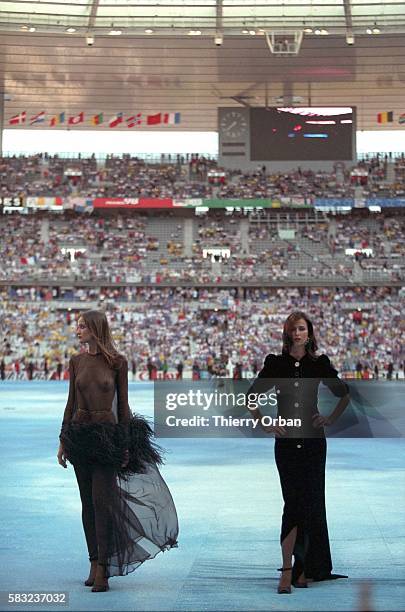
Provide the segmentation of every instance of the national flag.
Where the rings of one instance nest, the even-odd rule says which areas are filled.
[[[393,122],[393,111],[388,111],[386,112],[378,113],[377,118],[378,123],[381,124],[391,122]]]
[[[160,113],[156,113],[158,114],[148,115],[147,116],[147,125],[156,125],[161,123],[162,121],[162,114]]]
[[[63,112],[59,114],[52,117],[50,121],[50,126],[53,127],[60,124],[65,122],[65,112]]]
[[[83,111],[78,114],[79,115],[71,116],[69,117],[68,122],[69,125],[76,125],[81,123],[84,122],[84,113]]]
[[[405,122],[405,113],[403,113],[399,116],[398,123],[400,124],[404,124]]]
[[[164,113],[163,118],[163,123],[165,124],[172,125],[179,124],[181,119],[181,115],[179,111],[175,113]]]
[[[121,112],[119,113],[118,113],[109,120],[109,127],[112,128],[116,127],[117,126],[123,122],[123,113]]]
[[[38,123],[43,123],[45,120],[45,111],[43,111],[37,114],[38,115],[31,116],[30,120],[30,124],[31,126],[34,125]]]
[[[141,119],[142,115],[142,113],[137,113],[136,115],[129,117],[126,119],[127,125],[128,128],[132,128],[138,125],[141,125],[142,121]]]
[[[100,114],[94,115],[91,119],[91,124],[95,126],[102,124],[104,122],[103,113],[98,113]]]
[[[26,119],[26,112],[24,111],[19,114],[11,117],[9,120],[9,125],[15,125],[23,123],[25,123]]]

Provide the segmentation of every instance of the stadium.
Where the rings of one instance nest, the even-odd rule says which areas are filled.
[[[405,7],[400,1],[238,2],[222,0],[115,3],[111,0],[41,2],[3,1],[0,16],[1,41],[0,158],[0,404],[3,471],[1,482],[2,540],[2,609],[34,609],[33,599],[10,599],[10,594],[67,592],[66,608],[73,610],[404,610],[404,531],[403,386],[405,378],[404,330],[405,122]],[[272,438],[238,430],[220,435],[173,433],[160,428],[159,391],[197,385],[204,389],[249,385],[264,368],[266,355],[280,354],[285,344],[285,321],[292,311],[304,312],[314,324],[319,354],[327,355],[352,399],[328,441],[326,496],[333,568],[350,578],[328,582],[314,580],[306,591],[295,588],[289,601],[278,596],[279,528],[283,501],[274,460]],[[79,343],[77,328],[87,311],[104,311],[120,354],[126,357],[130,408],[155,423],[156,440],[167,451],[162,473],[175,500],[180,528],[177,548],[144,565],[128,578],[112,579],[108,595],[93,595],[81,582],[87,567],[86,544],[79,520],[81,503],[73,469],[61,472],[56,458],[59,432],[77,354],[91,353],[92,344]],[[35,609],[59,609],[53,598],[35,603]],[[322,387],[319,412],[334,401]]]

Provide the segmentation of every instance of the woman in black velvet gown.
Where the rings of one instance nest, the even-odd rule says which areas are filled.
[[[275,459],[279,474],[284,502],[280,540],[282,552],[283,566],[278,589],[278,593],[291,593],[291,584],[300,588],[307,587],[308,581],[318,581],[344,577],[333,573],[325,509],[325,477],[326,443],[324,428],[333,423],[342,413],[349,402],[348,387],[339,377],[326,355],[316,356],[317,346],[312,323],[302,311],[295,311],[286,319],[283,331],[283,346],[281,355],[268,355],[258,376],[248,391],[248,395],[262,393],[274,387],[277,393],[278,416],[287,419],[301,419],[301,427],[273,425],[263,427],[267,432],[275,434]],[[340,399],[330,416],[322,416],[318,411],[317,402],[318,386],[321,381]],[[257,408],[252,410],[252,416],[256,418],[263,417]],[[292,555],[295,563],[292,568]]]
[[[70,375],[69,394],[62,423],[58,461],[66,469],[66,459],[73,465],[82,503],[82,521],[91,565],[89,577],[85,582],[95,593],[109,590],[108,577],[125,575],[137,568],[146,560],[154,558],[157,553],[177,545],[178,524],[176,510],[170,492],[157,467],[162,461],[159,451],[152,439],[152,430],[144,418],[131,412],[128,402],[128,363],[124,356],[118,353],[111,336],[106,316],[102,311],[86,311],[80,315],[77,327],[77,336],[81,345],[88,345],[88,351],[76,354],[70,359],[69,368]]]

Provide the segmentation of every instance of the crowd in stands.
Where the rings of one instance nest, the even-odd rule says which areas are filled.
[[[405,159],[403,155],[393,159],[386,156],[373,157],[369,160],[365,160],[358,165],[359,168],[365,167],[368,173],[368,180],[364,182],[364,197],[377,198],[383,197],[388,198],[396,198],[405,196]],[[387,169],[389,160],[394,164],[392,181],[387,180]]]
[[[405,196],[404,177],[404,157],[392,158],[393,176],[389,181],[387,175],[388,159],[380,156],[360,161],[354,166],[337,167],[331,172],[296,169],[288,172],[273,172],[265,166],[249,172],[238,170],[227,171],[217,165],[217,161],[196,155],[170,159],[166,157],[154,164],[130,155],[119,157],[110,156],[105,160],[96,160],[94,156],[86,159],[66,159],[45,154],[26,156],[0,157],[0,196],[53,196],[179,198],[275,198],[284,196],[315,197],[354,197],[356,186],[363,185],[365,197],[401,197]],[[220,185],[212,184],[209,179],[209,169],[225,173]]]
[[[200,171],[199,166],[191,173],[191,168],[177,164],[168,164],[150,165],[141,160],[127,158],[122,159],[118,158],[111,158],[106,161],[104,168],[100,173],[98,185],[94,185],[91,190],[87,191],[86,195],[102,197],[124,197],[132,195],[147,198],[163,198],[167,197],[178,198],[207,198],[211,196],[210,186],[205,182],[205,175]],[[195,182],[194,177],[200,180]]]
[[[96,157],[74,160],[67,160],[54,156],[34,155],[26,156],[0,157],[0,197],[31,196],[68,196],[74,194],[97,182],[98,178],[98,170]]]
[[[331,355],[337,367],[345,372],[384,370],[391,364],[398,373],[403,363],[400,340],[402,300],[398,287],[360,288],[362,279],[397,283],[405,278],[403,250],[404,216],[400,213],[329,215],[314,210],[283,213],[274,210],[248,213],[215,211],[204,217],[183,217],[170,213],[146,214],[139,211],[82,214],[71,211],[0,215],[0,278],[5,284],[0,293],[0,372],[29,373],[36,371],[64,373],[69,356],[77,349],[74,331],[78,305],[106,308],[121,350],[129,357],[133,372],[142,368],[162,370],[180,367],[213,373],[238,370],[255,373],[268,352],[280,351],[282,319],[295,307],[306,310],[320,330],[321,350]],[[40,155],[31,157],[0,158],[0,196],[57,195],[248,198],[294,196],[351,197],[360,182],[365,192],[403,195],[405,159],[395,159],[395,182],[386,186],[388,159],[374,158],[357,163],[357,176],[353,169],[337,167],[333,173],[296,170],[288,173],[270,173],[264,167],[250,173],[226,172],[225,180],[213,185],[208,181],[209,170],[218,169],[215,161],[197,156],[163,160],[155,166],[127,155],[122,158],[64,160],[56,156]],[[312,280],[344,282],[347,288],[240,288],[240,283],[270,284]],[[206,289],[206,285],[232,283],[235,289]],[[95,282],[94,288],[78,287],[78,282]],[[158,288],[163,282],[173,283],[173,288]],[[193,288],[180,287],[188,282]]]
[[[396,254],[399,255],[402,253],[402,242],[404,230],[404,226],[403,219],[381,215],[376,215],[373,220],[373,228],[367,227],[361,224],[352,224],[350,233],[347,230],[347,223],[343,219],[337,224],[336,233],[331,239],[331,247],[335,252],[346,248],[363,249],[372,248],[375,256],[380,256],[384,257]]]
[[[339,182],[335,173],[321,172],[315,172],[311,170],[297,170],[286,172],[268,173],[265,166],[256,171],[246,172],[235,171],[231,172],[231,180],[218,190],[217,197],[224,198],[274,198],[286,196],[325,197],[336,197],[345,198],[354,196],[354,190],[349,182]]]
[[[259,281],[263,282],[312,278],[332,278],[357,281],[363,272],[374,271],[389,281],[398,281],[404,278],[405,268],[402,245],[405,218],[384,213],[364,219],[350,216],[303,222],[278,222],[274,215],[258,222],[253,219],[249,220],[246,244],[241,243],[241,219],[218,212],[203,221],[197,217],[193,219],[193,242],[190,252],[186,252],[182,234],[183,219],[169,215],[159,217],[159,222],[154,224],[146,215],[139,214],[110,216],[82,215],[68,211],[54,216],[52,212],[33,215],[1,215],[0,220],[0,246],[3,264],[0,269],[0,280],[44,280],[52,278],[89,281],[158,283],[183,281],[204,283],[213,282]],[[203,257],[203,251],[214,246],[228,250],[225,257]],[[294,228],[294,238],[285,238],[278,231],[285,226]],[[169,228],[164,240],[156,235],[160,224]],[[346,249],[352,249],[351,254],[346,255]]]
[[[189,167],[170,163],[148,164],[143,160],[126,156],[122,158],[111,157],[100,163],[95,158],[70,160],[52,156],[37,156],[30,157],[14,157],[0,158],[0,197],[15,196],[58,196],[62,197],[73,196],[96,197],[193,198],[206,198],[212,196],[212,188],[206,181],[206,173],[200,172],[200,164],[195,172],[194,165]]]
[[[360,363],[363,372],[373,373],[376,365],[382,376],[391,362],[395,372],[402,371],[404,359],[400,333],[403,307],[403,293],[397,288],[380,287],[327,289],[323,288],[212,289],[202,288],[122,288],[102,288],[97,295],[95,289],[75,289],[73,294],[58,295],[58,290],[26,288],[2,290],[0,294],[0,322],[1,338],[0,357],[5,375],[10,372],[46,371],[50,373],[66,370],[69,357],[80,349],[75,333],[79,309],[70,310],[66,304],[58,306],[58,297],[83,302],[82,308],[95,307],[106,309],[119,349],[127,356],[132,371],[146,370],[151,362],[157,370],[175,369],[180,362],[185,369],[215,372],[216,367],[236,368],[237,363],[249,377],[259,370],[267,353],[280,353],[282,323],[293,309],[303,309],[314,321],[321,353],[326,352],[340,372],[355,372]]]
[[[356,270],[354,262],[358,262],[357,274],[360,281],[362,270],[381,271],[389,280],[400,280],[404,274],[403,241],[405,225],[403,215],[394,216],[386,213],[361,218],[353,215],[327,218],[309,223],[290,223],[289,225],[294,231],[294,239],[280,239],[278,223],[251,223],[249,231],[250,252],[259,253],[263,261],[269,261],[271,266],[288,262],[297,269],[297,274],[309,277],[319,275],[338,276],[349,279]]]

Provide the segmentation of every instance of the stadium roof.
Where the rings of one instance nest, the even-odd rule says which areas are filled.
[[[119,112],[129,115],[162,111],[181,113],[181,123],[172,128],[187,130],[217,130],[217,106],[357,106],[358,129],[405,129],[405,0],[378,2],[355,0],[300,1],[286,2],[262,0],[253,1],[213,0],[149,2],[145,0],[38,1],[22,0],[11,2],[0,0],[0,91],[5,95],[3,127],[9,127],[9,118],[25,110],[27,118],[45,111],[47,117],[57,113],[94,115],[102,112],[106,118]],[[301,35],[296,54],[284,55],[271,51],[269,36],[276,31],[280,36]],[[381,125],[377,123],[377,113],[393,111],[393,120]],[[84,123],[74,129],[86,128]]]
[[[383,28],[385,32],[405,32],[405,12],[403,0],[385,0],[381,2],[361,0],[294,0],[290,1],[272,0],[245,1],[241,0],[163,0],[156,2],[149,0],[1,0],[0,5],[0,22],[2,30],[14,30],[25,27],[34,27],[43,32],[64,32],[67,28],[104,34],[121,31],[122,35],[143,35],[147,29],[161,35],[177,35],[200,31],[202,35],[212,35],[219,30],[226,35],[239,35],[245,30],[284,28],[327,28],[330,34],[343,34],[348,27],[356,34],[365,33],[367,28]]]

